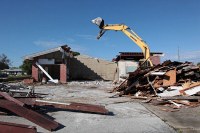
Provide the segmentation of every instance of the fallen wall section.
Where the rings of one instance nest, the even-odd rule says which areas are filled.
[[[84,79],[95,80],[99,79],[108,80],[114,80],[118,77],[116,77],[117,73],[117,64],[113,62],[107,61],[100,59],[94,58],[84,55],[78,55],[80,56],[75,56],[75,57],[71,59],[70,64],[70,78],[73,79]]]

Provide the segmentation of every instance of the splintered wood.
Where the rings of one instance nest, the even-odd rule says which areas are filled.
[[[148,97],[152,98],[154,96],[160,96],[157,99],[161,97],[161,100],[167,101],[175,106],[179,108],[183,105],[185,105],[190,106],[192,101],[198,102],[197,97],[193,97],[194,99],[191,97],[187,99],[186,97],[190,96],[198,96],[198,95],[200,91],[200,71],[199,67],[189,62],[181,63],[183,62],[177,62],[165,61],[165,62],[156,66],[150,68],[142,69],[138,68],[135,72],[130,73],[128,78],[121,85],[114,89],[114,91],[119,91],[119,96],[126,95],[131,95],[135,97]],[[176,97],[175,99],[171,100],[170,101],[170,97]],[[168,99],[162,99],[162,97],[168,97]],[[179,97],[181,96],[185,96],[183,100],[182,98],[184,97]]]
[[[176,82],[176,69],[172,70],[168,70],[170,71],[166,72],[163,78],[163,86],[167,86],[174,85]]]

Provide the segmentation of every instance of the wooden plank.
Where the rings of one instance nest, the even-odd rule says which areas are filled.
[[[59,127],[59,123],[56,122],[45,117],[38,113],[26,108],[21,106],[17,104],[12,101],[3,101],[5,102],[0,102],[0,107],[3,108],[4,108],[24,118],[25,118],[30,121],[50,131],[57,129]]]
[[[192,83],[186,83],[183,85],[183,89],[179,91],[182,93],[184,93],[184,91],[192,89],[192,88],[200,86],[200,82],[196,82]]]
[[[175,84],[176,82],[176,69],[172,70],[170,70],[167,72],[166,73],[164,76],[163,81],[163,86],[170,86]]]
[[[58,102],[50,101],[40,100],[36,100],[35,103],[35,105],[40,106],[48,106],[56,108],[64,109],[69,110],[82,112],[93,113],[102,114],[106,115],[110,113],[109,112],[104,106],[98,105],[87,104],[81,103],[76,103],[72,102],[66,103]]]
[[[26,125],[13,123],[4,122],[0,122],[0,133],[37,133],[37,130],[35,126]]]
[[[22,106],[26,105],[22,102],[10,96],[8,93],[4,92],[0,92],[0,95],[6,99],[15,103],[21,106]]]
[[[19,98],[19,97],[15,99],[18,100],[26,104],[27,105],[34,106],[51,107],[59,109],[66,109],[66,110],[82,112],[89,113],[103,114],[105,115],[109,114],[109,112],[105,107],[105,106],[89,104],[81,103],[70,102],[66,103],[62,102],[49,101],[41,100],[34,98],[27,98],[29,97]],[[4,102],[7,100],[3,99],[0,99],[0,102]]]

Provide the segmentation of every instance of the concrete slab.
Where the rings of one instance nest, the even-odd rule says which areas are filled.
[[[199,127],[200,121],[200,107],[194,107],[196,108],[188,107],[190,108],[184,107],[179,110],[181,111],[174,112],[170,112],[162,111],[161,109],[166,107],[160,106],[156,106],[149,104],[144,104],[146,103],[142,104],[149,110],[156,115],[162,119],[166,123],[175,128],[178,132],[189,133],[200,133],[200,125]]]
[[[108,93],[107,92],[112,86],[111,82],[107,83],[102,82],[98,83],[95,82],[85,83],[86,84],[75,83],[64,86],[37,86],[36,92],[51,93],[46,99],[57,101],[66,101],[83,102],[93,104],[98,104],[106,106],[109,111],[113,112],[114,115],[106,116],[107,115],[90,114],[74,112],[62,111],[55,111],[47,113],[51,116],[54,117],[56,121],[64,125],[65,127],[59,130],[55,131],[55,133],[86,133],[90,132],[95,133],[146,133],[144,132],[153,133],[175,133],[176,131],[163,121],[144,107],[144,106],[137,102],[131,101],[133,102],[125,102],[131,100],[125,97],[115,98],[108,98],[114,94]],[[14,122],[22,124],[27,124],[36,126],[39,132],[46,133],[48,131],[28,121],[23,118],[15,116],[1,116],[0,121]],[[118,103],[123,102],[125,103]]]

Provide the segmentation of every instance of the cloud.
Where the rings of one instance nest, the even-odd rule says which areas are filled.
[[[82,54],[86,54],[88,50],[87,48],[81,45],[77,44],[70,44],[67,46],[71,47],[72,52],[73,51],[80,52]]]
[[[180,61],[184,61],[182,62],[187,61],[196,62],[200,62],[200,51],[188,51],[184,52],[181,52],[179,53]],[[165,60],[170,60],[168,59],[173,60],[178,60],[178,53],[176,54],[165,53],[165,56],[162,58]]]
[[[181,60],[196,61],[199,61],[200,59],[200,51],[189,51],[191,52],[186,52],[182,54],[181,52],[180,57]]]
[[[97,38],[97,35],[87,35],[83,34],[85,35],[77,34],[76,36],[82,39],[89,40],[95,40],[96,42]],[[103,41],[107,41],[108,39],[108,38],[104,36],[104,37],[99,38]]]
[[[47,47],[47,48],[59,46],[65,44],[63,42],[51,41],[36,41],[33,43],[37,46]]]
[[[164,60],[178,60],[178,55],[173,54],[169,53],[164,53],[163,61]]]
[[[51,48],[60,46],[66,44],[70,47],[71,47],[72,51],[76,51],[82,53],[87,53],[88,49],[89,48],[87,48],[82,45],[73,43],[70,43],[76,41],[72,38],[67,38],[67,41],[68,43],[60,41],[41,41],[41,40],[33,42],[36,46],[38,46],[46,48]]]
[[[85,35],[77,34],[76,36],[86,40],[96,40],[96,36],[92,35]]]
[[[72,38],[68,37],[67,36],[66,41],[69,43],[74,43],[76,40]]]

